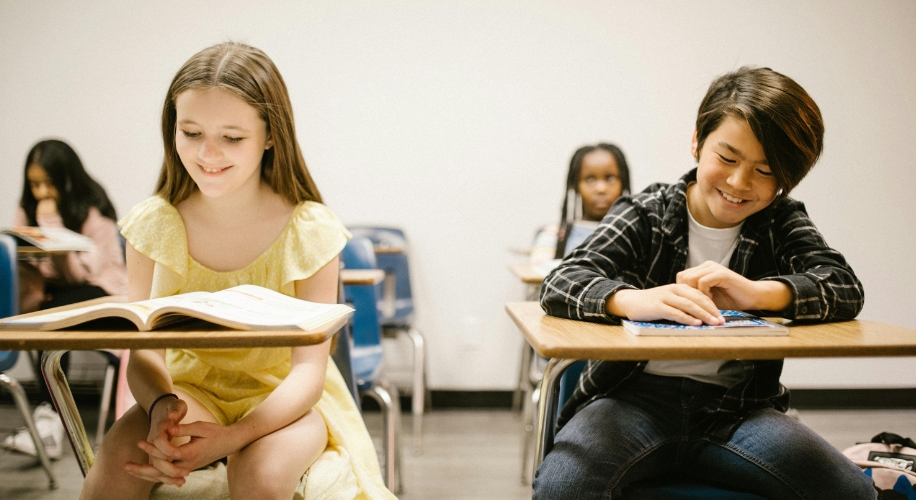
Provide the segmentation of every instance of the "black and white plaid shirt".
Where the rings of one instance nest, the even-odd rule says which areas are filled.
[[[686,197],[687,185],[697,179],[695,168],[674,184],[653,184],[639,194],[622,198],[612,208],[596,231],[545,278],[540,291],[541,305],[547,314],[570,319],[617,324],[620,320],[604,311],[611,294],[622,288],[645,289],[675,283],[677,273],[685,269],[688,255],[688,231]],[[775,315],[796,320],[827,321],[853,319],[864,305],[864,292],[861,284],[841,254],[829,247],[808,216],[802,203],[791,199],[785,199],[749,217],[743,226],[728,268],[752,280],[777,280],[789,286],[794,294],[792,304]],[[723,399],[706,410],[721,417],[731,415],[735,425],[729,427],[728,435],[748,412],[765,407],[787,408],[788,392],[779,382],[783,360],[761,361],[743,361],[744,375],[742,380],[727,390]],[[573,395],[561,413],[558,424],[562,426],[585,404],[614,391],[623,382],[645,366],[645,362],[589,361]],[[728,436],[712,429],[712,434],[724,439]]]

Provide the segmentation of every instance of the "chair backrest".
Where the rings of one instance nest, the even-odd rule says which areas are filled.
[[[408,244],[404,231],[398,228],[388,227],[360,226],[351,226],[347,228],[355,236],[365,237],[372,241],[373,245],[382,249],[387,248],[398,248],[404,251],[393,253],[379,252],[376,256],[378,268],[383,270],[388,275],[393,275],[395,280],[395,305],[393,318],[383,316],[381,320],[383,324],[391,324],[393,320],[402,320],[399,322],[409,322],[414,311],[407,252]]]
[[[374,285],[349,285],[344,287],[344,297],[347,302],[352,304],[355,310],[352,319],[352,328],[354,346],[372,346],[381,344],[381,330],[379,321],[377,305],[379,297],[378,287]],[[376,269],[377,265],[371,241],[367,238],[356,236],[349,240],[341,254],[341,260],[345,269]]]
[[[358,408],[360,408],[360,399],[357,387],[357,381],[353,371],[352,352],[352,339],[351,328],[348,323],[339,331],[335,349],[332,355],[332,359],[343,377],[354,400]]]
[[[17,260],[17,247],[14,239],[8,235],[0,235],[0,318],[12,316],[18,314],[18,283]]]
[[[8,235],[0,235],[0,318],[16,315],[18,311],[18,299],[17,246],[14,239]],[[0,372],[10,369],[16,363],[18,356],[18,351],[0,351]]]

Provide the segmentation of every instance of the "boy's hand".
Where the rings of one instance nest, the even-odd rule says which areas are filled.
[[[687,325],[698,326],[702,324],[717,325],[725,323],[716,305],[709,297],[692,287],[680,284],[671,284],[643,290],[622,289],[614,293],[607,302],[605,309],[610,314],[636,321],[668,320]]]
[[[786,284],[776,281],[752,281],[720,264],[708,261],[698,266],[678,272],[676,282],[694,288],[711,299],[719,309],[779,311],[786,307],[792,299],[791,291]]]

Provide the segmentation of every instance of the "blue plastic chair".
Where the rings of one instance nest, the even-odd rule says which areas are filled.
[[[385,456],[385,483],[393,492],[400,484],[400,455],[397,439],[398,417],[401,410],[397,390],[382,377],[383,355],[381,340],[381,330],[378,314],[379,291],[376,285],[346,285],[344,289],[344,299],[353,306],[355,311],[351,319],[350,331],[352,335],[351,363],[350,367],[359,395],[372,397],[382,409],[384,432],[383,444]],[[351,269],[376,269],[377,265],[371,241],[362,237],[353,237],[347,244],[341,254],[341,261],[344,268]]]
[[[21,384],[14,378],[5,373],[15,365],[19,355],[18,351],[0,351],[0,385],[5,386],[13,396],[14,401],[24,420],[34,443],[38,457],[49,479],[49,489],[57,489],[57,483],[51,469],[50,460],[35,426],[30,405]],[[17,250],[15,240],[9,235],[0,235],[0,319],[18,314],[18,304],[19,300],[18,289]]]
[[[670,479],[652,478],[632,484],[627,488],[622,496],[622,500],[708,500],[717,499],[740,500],[765,500],[765,498],[751,493],[734,491],[711,485],[704,484],[683,479]],[[558,408],[562,408],[571,396],[586,365],[586,361],[578,361],[569,366],[562,376],[559,386],[559,404]],[[554,436],[555,422],[553,428],[549,430],[551,442]]]
[[[381,250],[376,253],[378,267],[385,272],[383,300],[379,304],[380,323],[386,336],[395,336],[400,333],[405,333],[412,342],[414,362],[411,403],[413,418],[414,451],[419,452],[422,448],[422,422],[426,399],[426,351],[424,335],[414,326],[414,304],[411,287],[408,259],[408,243],[404,233],[400,228],[365,226],[352,226],[348,228],[354,236],[365,237],[372,241],[373,247]],[[393,252],[386,252],[385,249],[397,249]]]

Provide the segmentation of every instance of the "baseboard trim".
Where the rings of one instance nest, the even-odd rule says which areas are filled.
[[[791,390],[791,406],[800,409],[916,409],[916,388],[903,388],[901,389],[799,389]],[[432,407],[437,409],[456,408],[511,408],[514,391],[480,391],[434,390],[430,394]],[[410,397],[401,397],[402,408],[410,408]]]
[[[898,389],[792,389],[790,404],[793,408],[802,409],[916,409],[916,388],[902,388]]]

